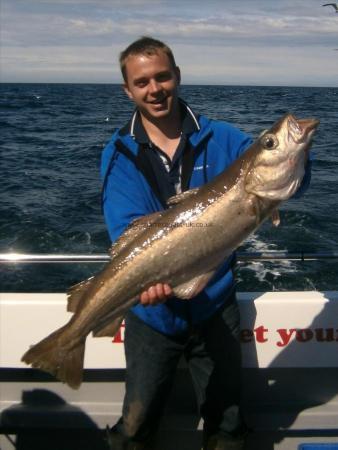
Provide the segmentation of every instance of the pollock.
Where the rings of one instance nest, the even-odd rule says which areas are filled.
[[[201,292],[225,259],[269,216],[278,221],[277,209],[280,203],[290,198],[297,190],[302,182],[307,155],[312,137],[319,123],[316,119],[297,120],[292,114],[287,114],[266,131],[226,170],[202,187],[190,190],[169,199],[167,209],[133,221],[112,247],[111,261],[95,276],[71,288],[68,293],[68,310],[74,313],[68,323],[29,349],[22,357],[22,361],[50,373],[73,388],[78,388],[82,381],[83,364],[86,338],[91,331],[96,336],[112,336],[117,332],[126,311],[138,302],[139,294],[156,283],[168,283],[178,298],[189,299]]]

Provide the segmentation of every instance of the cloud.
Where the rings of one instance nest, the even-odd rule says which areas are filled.
[[[332,49],[323,52],[322,47],[295,47],[291,49],[287,46],[281,46],[276,49],[254,44],[250,47],[246,46],[239,46],[235,49],[230,47],[223,48],[217,47],[201,46],[198,50],[193,46],[178,46],[176,53],[176,60],[181,67],[183,83],[197,83],[208,84],[208,79],[211,84],[229,85],[233,84],[254,85],[287,85],[310,86],[324,85],[329,86],[337,86],[337,65],[338,58],[332,58]],[[201,64],[201,53],[203,57],[203,64]],[[189,60],[184,56],[189,54]]]
[[[174,17],[162,24],[154,25],[154,21],[144,17],[126,18],[117,20],[108,18],[94,19],[78,17],[74,18],[47,15],[46,17],[37,16],[29,20],[35,25],[29,29],[24,24],[25,20],[18,20],[15,27],[7,27],[3,32],[3,45],[25,46],[30,45],[76,45],[83,46],[100,44],[107,45],[115,40],[120,42],[124,39],[131,38],[146,34],[177,40],[193,40],[197,42],[212,38],[213,44],[224,45],[224,39],[230,37],[234,43],[245,39],[258,42],[267,39],[274,41],[281,40],[301,39],[306,45],[317,41],[330,39],[334,40],[337,36],[337,21],[332,18],[321,20],[310,18],[300,21],[293,18],[274,19],[267,17],[229,17],[197,19]]]
[[[2,76],[4,81],[19,82],[25,81],[32,82],[67,82],[104,83],[119,82],[121,77],[116,55],[119,49],[112,47],[83,47],[37,46],[28,48],[20,47],[14,47],[10,53],[3,52],[3,65]],[[18,69],[18,61],[21,62]]]
[[[119,52],[133,40],[142,35],[149,34],[164,40],[173,48],[178,60],[186,62],[186,72],[191,80],[206,80],[208,76],[212,81],[225,79],[227,74],[231,73],[231,78],[241,80],[247,75],[248,82],[267,78],[267,73],[275,76],[284,70],[286,78],[303,79],[322,70],[323,82],[327,83],[335,69],[338,74],[338,59],[332,49],[337,48],[338,15],[330,14],[314,0],[303,1],[287,0],[280,2],[270,2],[266,0],[251,0],[245,3],[232,0],[227,0],[225,9],[223,0],[187,0],[183,2],[176,0],[33,0],[2,0],[1,23],[2,54],[4,79],[27,77],[43,79],[44,72],[49,79],[53,76],[60,80],[64,71],[67,80],[86,79],[86,71],[91,81],[96,68],[97,81],[110,81],[112,77],[118,81],[120,76],[116,63]],[[232,61],[226,72],[223,60]],[[292,61],[295,65],[292,70],[284,64]],[[322,62],[319,67],[312,63],[311,58]],[[303,54],[303,65],[297,63]]]
[[[108,45],[113,41],[119,42],[146,34],[177,40],[194,40],[198,43],[206,39],[212,39],[213,45],[223,45],[225,38],[231,37],[234,43],[246,39],[257,41],[282,39],[285,41],[294,38],[302,39],[304,44],[323,39],[337,39],[338,19],[333,15],[303,15],[302,8],[294,15],[287,13],[280,15],[277,10],[263,8],[268,2],[250,2],[243,11],[234,6],[225,12],[221,2],[212,2],[217,5],[218,15],[210,6],[208,14],[203,14],[203,2],[195,2],[196,6],[193,12],[188,13],[187,4],[191,9],[192,2],[183,2],[179,11],[173,6],[176,2],[150,0],[108,1],[74,0],[58,2],[46,0],[29,1],[25,2],[14,0],[11,4],[6,0],[2,13],[2,45],[16,46],[39,45]],[[166,21],[158,20],[165,15]],[[152,4],[153,8],[144,8]],[[200,12],[198,6],[202,6]]]

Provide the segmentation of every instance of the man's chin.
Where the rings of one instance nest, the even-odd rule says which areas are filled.
[[[164,118],[169,116],[171,111],[166,107],[161,108],[155,109],[153,108],[147,111],[147,115],[150,117],[155,118]]]

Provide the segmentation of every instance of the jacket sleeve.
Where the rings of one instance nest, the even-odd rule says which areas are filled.
[[[103,181],[102,196],[102,207],[109,235],[113,242],[120,236],[128,225],[135,219],[151,212],[147,206],[146,198],[139,174],[133,162],[115,149],[114,143],[112,140],[103,151],[101,165],[101,176]]]
[[[214,121],[213,124],[213,129],[214,133],[212,138],[213,142],[218,148],[220,152],[225,152],[228,156],[228,162],[229,164],[236,160],[253,142],[252,138],[247,134],[230,124],[226,122]]]

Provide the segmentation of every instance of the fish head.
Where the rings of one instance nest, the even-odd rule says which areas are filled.
[[[287,114],[274,124],[270,129],[263,132],[255,143],[255,153],[251,160],[245,179],[245,190],[249,193],[265,198],[277,201],[282,201],[291,197],[298,189],[302,181],[305,171],[305,166],[307,159],[312,137],[319,123],[317,119],[297,119],[291,114]]]

